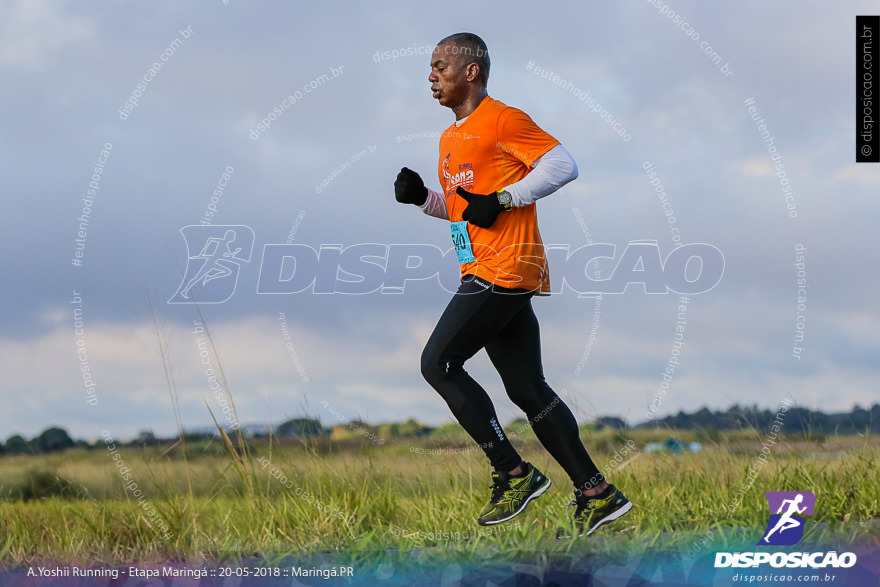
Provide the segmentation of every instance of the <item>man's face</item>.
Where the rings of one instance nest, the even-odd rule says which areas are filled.
[[[442,44],[435,47],[431,60],[431,72],[428,78],[434,98],[438,100],[441,105],[452,108],[465,101],[469,93],[468,70],[468,62],[458,52],[457,48],[451,44]]]

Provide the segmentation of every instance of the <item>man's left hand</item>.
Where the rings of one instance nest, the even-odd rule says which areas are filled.
[[[490,228],[494,223],[501,212],[505,210],[495,193],[487,195],[477,194],[466,191],[461,187],[457,187],[457,193],[469,203],[462,215],[462,219],[482,228]]]

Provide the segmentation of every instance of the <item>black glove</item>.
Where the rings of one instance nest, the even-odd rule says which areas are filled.
[[[504,206],[500,203],[496,193],[488,195],[475,194],[458,187],[456,192],[469,203],[462,215],[462,219],[482,228],[487,228],[491,227],[501,212],[505,210]]]
[[[397,201],[401,203],[413,204],[419,206],[424,204],[428,196],[428,191],[418,173],[417,173],[403,166],[394,183],[395,195]]]

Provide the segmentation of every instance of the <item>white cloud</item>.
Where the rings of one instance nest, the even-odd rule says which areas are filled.
[[[771,175],[774,171],[772,166],[767,158],[760,158],[756,159],[752,158],[741,162],[739,166],[740,172],[745,175],[751,177],[765,177]]]
[[[329,396],[341,409],[346,406],[370,407],[372,419],[406,405],[400,401],[412,390],[394,380],[409,379],[422,387],[418,362],[421,345],[427,337],[427,324],[413,324],[393,346],[370,344],[367,336],[306,326],[288,313],[286,317],[291,353],[277,317],[208,323],[220,360],[210,350],[210,341],[193,325],[159,325],[167,363],[188,426],[199,426],[211,422],[203,400],[218,414],[220,406],[211,389],[210,374],[225,373],[242,422],[267,420],[267,405],[274,406],[275,413],[291,416],[299,412],[304,399],[312,405]],[[117,422],[131,434],[142,428],[155,427],[166,431],[173,426],[168,387],[155,333],[150,323],[91,323],[85,314],[83,338],[89,372],[98,401],[90,410],[105,424]],[[70,320],[30,340],[0,339],[0,370],[8,397],[16,390],[29,390],[22,397],[27,401],[10,403],[0,418],[0,438],[25,422],[30,435],[84,406],[88,397],[81,377],[77,339]],[[70,427],[82,435],[89,433],[83,421],[69,421]]]
[[[0,61],[12,67],[31,70],[38,69],[55,59],[59,58],[68,47],[92,36],[94,31],[92,24],[71,14],[60,14],[48,0],[13,0],[0,6]]]
[[[852,163],[837,170],[832,175],[833,179],[846,182],[852,182],[865,185],[869,185],[880,184],[880,171],[873,164],[862,164]]]

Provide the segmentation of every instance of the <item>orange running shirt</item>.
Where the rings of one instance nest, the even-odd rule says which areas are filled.
[[[448,217],[451,222],[461,221],[467,202],[455,192],[458,187],[477,194],[491,194],[522,179],[530,172],[532,163],[560,142],[541,129],[523,112],[487,96],[459,127],[454,124],[444,131],[440,139],[439,179],[446,201]],[[509,212],[502,211],[493,225],[487,229],[468,223],[467,229],[476,261],[461,264],[462,275],[471,274],[500,286],[550,292],[549,269],[537,222],[535,203],[522,207],[515,207]]]

